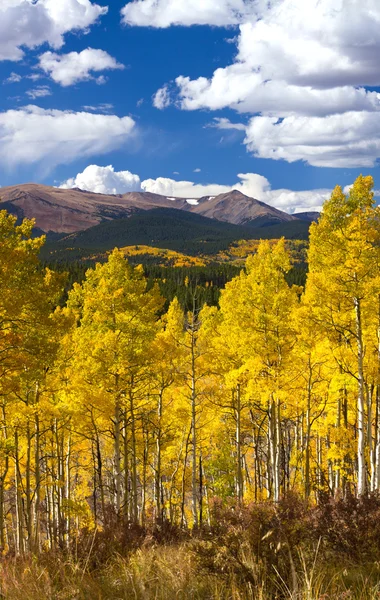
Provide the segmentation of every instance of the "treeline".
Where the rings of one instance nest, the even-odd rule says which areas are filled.
[[[44,239],[31,237],[32,223],[26,221],[20,226],[3,210],[0,216],[0,547],[20,552],[68,547],[84,528],[106,527],[118,521],[144,525],[148,522],[198,528],[209,521],[213,498],[239,503],[269,499],[276,502],[290,490],[316,502],[321,494],[354,494],[361,497],[380,489],[380,248],[379,209],[374,206],[372,178],[360,176],[347,196],[338,186],[325,206],[320,220],[311,227],[306,287],[287,283],[292,263],[284,241],[261,243],[256,254],[248,258],[245,269],[224,286],[217,306],[199,306],[198,287],[186,282],[192,304],[184,310],[176,298],[167,309],[158,285],[148,281],[142,267],[129,265],[122,252],[114,249],[107,262],[87,271],[83,281],[72,286],[65,305],[57,308],[65,284],[63,276],[39,265],[38,256]]]
[[[163,311],[167,310],[170,302],[176,298],[183,309],[187,311],[192,309],[194,292],[196,292],[196,303],[198,307],[218,305],[221,293],[227,283],[240,274],[243,268],[230,263],[215,263],[202,267],[188,266],[184,267],[159,265],[145,260],[145,255],[130,256],[128,260],[132,266],[143,265],[148,289],[152,288],[156,283],[159,287],[160,292],[165,301]],[[60,300],[61,307],[67,302],[68,294],[75,283],[82,283],[85,279],[87,270],[95,266],[95,261],[43,263],[43,268],[48,268],[66,275],[64,291]],[[306,282],[307,266],[301,262],[293,265],[285,275],[288,285],[296,284],[304,287]],[[148,254],[146,258],[152,258]]]

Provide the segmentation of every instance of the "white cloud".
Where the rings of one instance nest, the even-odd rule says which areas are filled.
[[[178,181],[168,178],[160,177],[156,179],[148,179],[142,182],[142,189],[145,191],[169,197],[194,198],[199,198],[203,196],[213,195],[217,195],[231,189],[231,187],[217,184],[202,185],[189,181]]]
[[[12,72],[8,78],[3,81],[4,85],[5,84],[19,83],[22,79],[22,77],[18,74],[14,72]]]
[[[27,91],[26,90],[26,95],[28,95],[31,99],[35,100],[34,99],[48,96],[52,95],[51,89],[47,86],[39,86],[35,88]]]
[[[218,110],[229,107],[241,113],[260,113],[282,117],[294,114],[326,116],[330,114],[366,110],[380,110],[380,94],[376,92],[369,92],[364,89],[345,86],[334,89],[314,89],[310,86],[304,87],[289,84],[284,81],[267,80],[262,70],[252,72],[244,63],[238,63],[227,67],[216,70],[210,80],[203,77],[193,80],[188,77],[179,76],[176,80],[181,108],[185,110],[197,110],[206,108],[212,110]]]
[[[153,97],[153,106],[158,109],[162,110],[168,107],[171,103],[170,93],[168,87],[169,86],[163,86],[165,87],[159,89]]]
[[[226,26],[239,24],[252,9],[253,5],[252,0],[138,0],[134,0],[126,5],[122,11],[122,19],[125,24],[139,26],[149,26],[159,28],[164,28],[174,25],[203,25]]]
[[[69,188],[75,187],[99,193],[122,194],[131,191],[143,191],[161,195],[174,202],[176,198],[186,198],[189,204],[196,204],[199,198],[207,196],[212,197],[223,194],[235,189],[250,197],[260,200],[282,210],[290,213],[306,211],[320,210],[323,203],[331,194],[331,190],[325,189],[320,189],[305,191],[295,191],[284,189],[272,190],[269,180],[258,174],[251,173],[238,175],[238,180],[234,185],[208,184],[199,184],[189,181],[178,181],[168,178],[160,177],[156,179],[150,179],[140,182],[140,177],[128,171],[116,172],[112,166],[102,167],[95,165],[90,165],[83,172],[63,183],[60,187]]]
[[[213,76],[220,80],[225,75],[232,78],[242,74],[263,75],[253,79],[246,87],[246,93],[258,83],[269,82],[285,82],[289,85],[309,87],[315,90],[330,89],[347,86],[374,86],[380,84],[380,65],[377,58],[380,47],[380,5],[377,0],[276,0],[272,2],[263,2],[260,10],[255,3],[256,10],[241,23],[238,41],[238,53],[234,65],[235,71],[229,67],[217,70]]]
[[[255,198],[279,209],[289,213],[308,211],[320,211],[323,203],[331,195],[331,190],[321,189],[306,191],[295,191],[284,189],[272,190],[270,183],[266,178],[257,173],[238,174],[239,181],[231,185],[209,184],[204,185],[186,181],[177,181],[166,178],[148,179],[141,184],[143,190],[169,197],[177,197],[191,199],[207,196],[216,196],[235,189],[250,197]]]
[[[20,61],[24,55],[24,47],[35,48],[45,43],[56,49],[62,47],[64,40],[64,36],[67,32],[80,30],[85,32],[92,25],[103,15],[107,13],[108,8],[94,3],[89,0],[40,0],[36,2],[32,0],[1,0],[0,7],[0,60]]]
[[[321,167],[373,167],[380,156],[380,114],[371,112],[351,112],[340,115],[332,115],[325,118],[294,116],[280,120],[268,117],[256,117],[252,119],[248,127],[245,142],[248,148],[257,156],[261,158],[281,159],[291,163],[300,160],[306,161],[311,165]]]
[[[108,113],[113,110],[114,106],[112,103],[101,103],[97,105],[84,105],[82,108],[86,111],[93,112],[97,112]]]
[[[247,126],[242,123],[232,123],[229,119],[225,118],[214,118],[212,123],[211,123],[206,127],[218,128],[216,129],[227,130],[234,130],[241,131],[245,132],[247,127]]]
[[[124,69],[124,66],[120,64],[111,56],[105,51],[91,48],[87,48],[81,52],[73,52],[61,55],[49,51],[43,54],[39,58],[39,67],[57,83],[65,87],[72,85],[80,81],[84,81],[94,79],[92,73],[107,70]]]
[[[95,79],[97,85],[105,85],[107,83],[108,79],[108,78],[103,75],[101,75]]]
[[[59,164],[67,164],[76,159],[105,154],[121,147],[134,135],[135,122],[128,116],[121,118],[114,115],[92,114],[85,112],[75,112],[56,110],[45,110],[34,105],[15,110],[10,110],[0,113],[0,164],[7,166],[13,166],[25,164],[33,164],[43,161],[45,167],[53,167]]]
[[[83,172],[78,174],[75,178],[69,179],[59,187],[66,189],[76,187],[81,189],[103,194],[122,194],[133,191],[141,191],[141,184],[139,176],[135,175],[128,171],[124,171],[116,172],[112,166],[102,167],[95,165],[89,165]]]
[[[201,173],[201,169],[199,168],[195,168],[193,172],[196,173]]]
[[[380,155],[376,137],[378,130],[376,123],[380,109],[380,94],[371,88],[380,86],[380,4],[377,0],[263,0],[244,3],[238,19],[240,30],[237,40],[237,54],[232,64],[216,70],[210,78],[200,77],[193,79],[183,74],[176,78],[177,98],[172,96],[173,102],[184,110],[216,110],[231,108],[241,113],[259,115],[250,126],[247,142],[249,148],[259,156],[289,160],[304,160],[314,165],[349,166],[371,166]],[[164,0],[146,0],[128,4],[125,10],[135,24],[150,24],[156,26],[167,24],[190,24],[196,21],[194,10],[198,2],[173,2],[170,14],[165,12],[171,4]],[[229,128],[229,120],[214,122],[218,128]],[[259,130],[269,134],[269,139],[259,140],[256,134]],[[322,131],[331,134],[330,145],[326,139],[320,144]],[[339,143],[339,132],[343,130],[343,120],[349,132],[344,132],[343,141]],[[366,138],[368,123],[373,123],[375,131]],[[296,123],[296,132],[292,135],[289,123]],[[213,17],[209,15],[208,24],[214,24]],[[216,11],[219,3],[213,2]],[[325,157],[320,154],[323,148]]]
[[[43,75],[39,73],[33,73],[31,74],[26,76],[26,78],[32,80],[32,81],[36,81],[44,77],[43,76]]]

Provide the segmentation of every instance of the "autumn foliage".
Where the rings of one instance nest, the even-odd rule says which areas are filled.
[[[336,187],[318,222],[311,226],[307,287],[289,286],[286,278],[293,261],[285,241],[260,243],[247,259],[245,269],[224,288],[218,308],[198,305],[197,288],[192,289],[193,308],[186,314],[175,299],[166,311],[157,287],[149,287],[142,268],[130,266],[123,252],[115,249],[106,262],[88,270],[84,282],[73,286],[65,306],[57,308],[64,284],[63,276],[42,268],[37,258],[44,238],[33,239],[31,221],[18,226],[14,217],[0,211],[0,545],[3,553],[27,554],[47,549],[65,551],[81,545],[85,536],[99,536],[98,545],[115,531],[151,531],[181,536],[185,530],[218,532],[217,507],[233,506],[236,514],[252,503],[258,505],[246,529],[262,537],[278,536],[277,544],[287,544],[286,522],[300,521],[298,538],[307,538],[306,519],[319,519],[311,528],[320,539],[329,539],[334,533],[323,524],[335,518],[329,503],[332,498],[361,503],[360,510],[380,491],[380,213],[374,203],[372,178],[360,176],[347,196]],[[279,517],[280,498],[297,495],[293,511],[315,504],[313,515]],[[199,549],[214,564],[213,548],[204,538]],[[297,561],[287,553],[277,555],[280,561]],[[227,546],[240,552],[238,537]],[[267,532],[259,529],[268,520]]]

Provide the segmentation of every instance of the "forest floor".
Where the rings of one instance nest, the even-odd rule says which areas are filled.
[[[124,527],[96,532],[84,532],[68,552],[49,552],[27,557],[4,557],[0,562],[0,598],[6,600],[276,600],[380,600],[380,498],[373,497],[368,499],[325,500],[322,505],[311,507],[293,497],[275,506],[269,503],[231,510],[216,508],[214,524],[195,534],[171,528],[148,529]]]

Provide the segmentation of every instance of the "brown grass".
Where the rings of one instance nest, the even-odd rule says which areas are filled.
[[[97,533],[84,532],[72,551],[72,555],[48,552],[38,557],[5,557],[0,560],[0,600],[270,600],[380,600],[380,498],[335,500],[328,499],[317,507],[311,507],[293,496],[277,505],[267,504],[227,509],[215,504],[212,526],[195,535],[171,527],[147,530],[114,524],[109,530]]]

